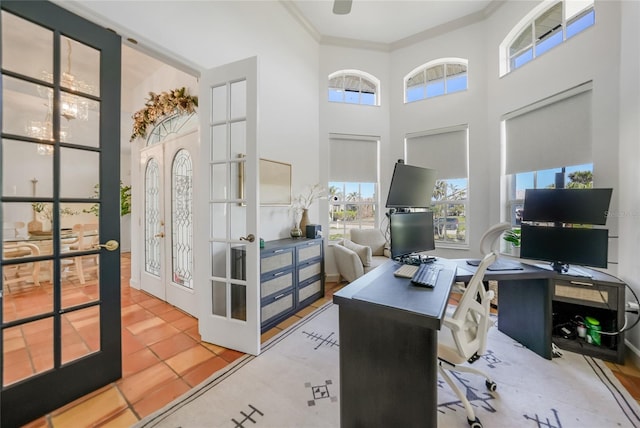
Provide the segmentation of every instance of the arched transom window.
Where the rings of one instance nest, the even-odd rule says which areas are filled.
[[[380,105],[380,99],[379,95],[380,83],[379,79],[365,72],[357,70],[340,70],[329,75],[328,80],[328,100],[332,102],[346,103],[366,105]]]
[[[431,61],[418,67],[412,71],[404,78],[405,98],[405,103],[416,101],[437,96],[466,90],[468,86],[467,71],[468,60],[459,58],[442,58],[437,60]]]
[[[511,31],[500,46],[500,76],[520,67],[577,34],[594,25],[595,21],[594,0],[570,0],[572,1],[542,2],[521,20]]]

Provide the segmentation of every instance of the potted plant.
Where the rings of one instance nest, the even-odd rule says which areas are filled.
[[[507,231],[503,234],[503,239],[511,244],[509,248],[510,248],[510,253],[514,255],[519,257],[521,240],[521,228],[514,228]]]

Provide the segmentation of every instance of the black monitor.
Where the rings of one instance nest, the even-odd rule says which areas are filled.
[[[568,265],[576,265],[607,268],[608,244],[608,229],[536,226],[521,224],[521,242],[520,257],[529,259],[542,260],[552,262],[553,269],[559,272],[566,272]]]
[[[526,189],[522,218],[523,221],[568,223],[575,224],[605,225],[612,192],[611,188],[593,188],[591,189]]]
[[[436,180],[436,170],[409,165],[397,161],[395,165],[387,199],[386,208],[426,208],[430,207]]]
[[[398,212],[390,214],[390,229],[391,255],[393,259],[399,258],[424,251],[435,250],[433,213],[429,211],[424,212]]]

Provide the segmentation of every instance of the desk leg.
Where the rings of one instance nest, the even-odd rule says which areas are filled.
[[[552,324],[552,311],[550,287],[550,281],[546,279],[531,279],[527,280],[498,281],[498,329],[539,355],[548,359],[552,358],[551,344]]]
[[[339,313],[340,360],[340,415],[342,428],[361,427],[437,427],[437,331],[404,324],[383,318],[366,310],[340,306]]]

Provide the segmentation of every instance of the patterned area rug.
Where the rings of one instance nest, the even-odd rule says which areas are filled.
[[[157,412],[140,421],[136,426],[140,428],[159,427],[184,428],[227,427],[241,428],[258,427],[339,427],[339,408],[340,404],[339,373],[338,307],[329,303],[266,343],[260,357],[246,356],[213,375],[209,379]],[[564,351],[562,357],[547,360],[530,351],[492,327],[489,335],[488,352],[473,365],[489,373],[498,384],[497,392],[488,392],[482,378],[462,373],[454,373],[454,379],[461,384],[484,427],[533,427],[556,428],[589,427],[640,427],[640,408],[601,360]],[[466,415],[460,402],[443,380],[438,379],[438,426],[443,427],[467,427]]]

